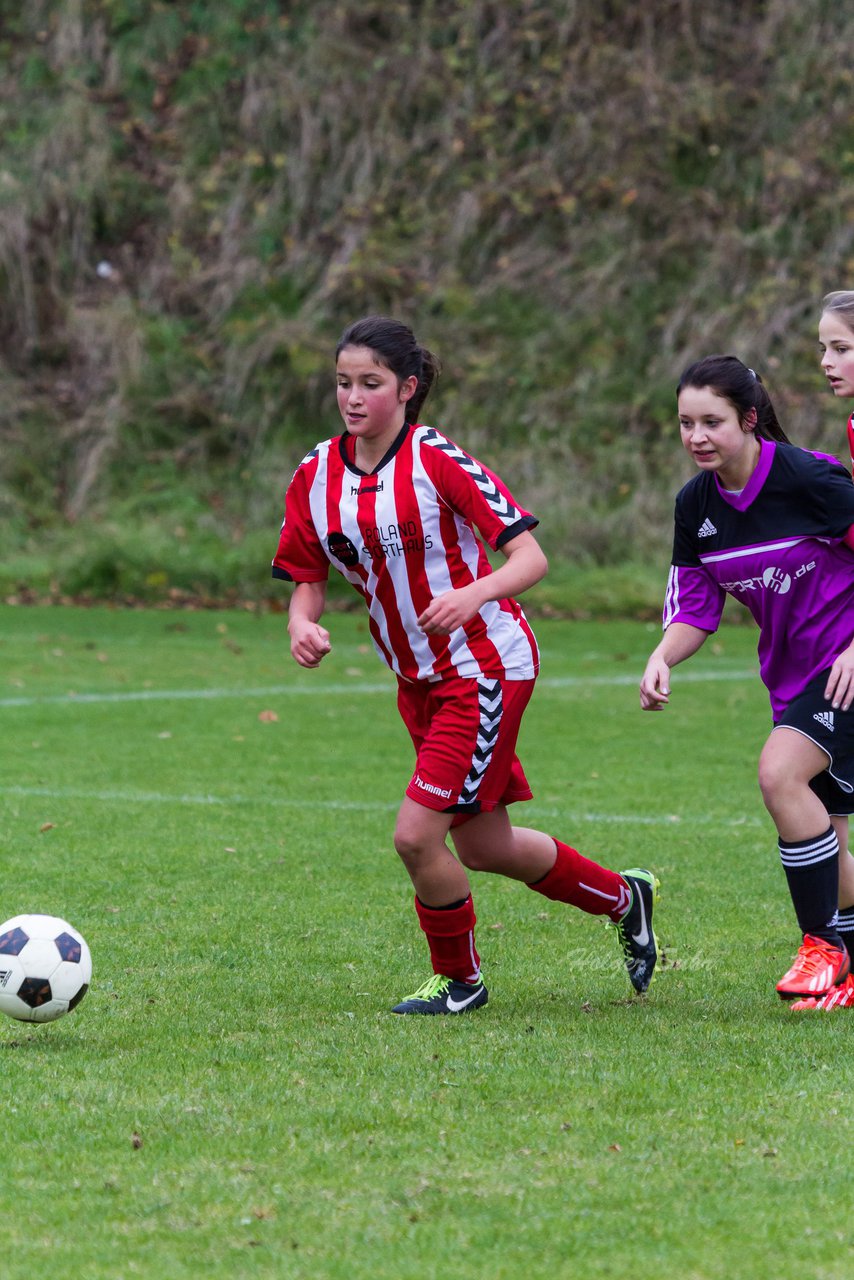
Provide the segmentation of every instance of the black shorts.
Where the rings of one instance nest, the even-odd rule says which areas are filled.
[[[783,726],[798,731],[815,743],[829,758],[828,767],[811,780],[810,786],[825,806],[831,816],[845,816],[854,813],[854,705],[847,711],[833,708],[831,703],[825,699],[824,693],[829,673],[827,669],[814,678],[802,693],[793,700],[776,723],[775,727]]]

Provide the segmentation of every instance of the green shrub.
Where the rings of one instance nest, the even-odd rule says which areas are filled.
[[[343,2],[281,6],[262,0],[151,6],[130,0],[37,1],[24,7],[0,0],[4,82],[0,92],[0,492],[11,554],[20,530],[68,533],[68,522],[111,517],[152,468],[163,467],[164,487],[222,495],[224,545],[269,527],[271,504],[307,446],[337,430],[330,357],[342,324],[363,311],[390,310],[409,320],[444,361],[444,376],[425,414],[493,466],[541,516],[550,556],[593,565],[667,554],[672,495],[684,472],[673,428],[672,388],[684,362],[712,349],[732,350],[763,371],[791,436],[814,447],[841,447],[843,414],[823,392],[814,354],[818,298],[849,280],[852,264],[848,209],[854,139],[839,106],[850,98],[853,18],[823,0],[774,0],[746,11],[729,0],[638,5],[429,0],[419,5]],[[123,582],[128,566],[101,575]]]

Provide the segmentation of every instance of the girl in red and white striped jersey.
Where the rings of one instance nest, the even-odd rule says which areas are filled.
[[[840,398],[854,399],[854,290],[830,292],[823,300],[819,329],[819,344],[822,352],[821,367],[835,395]],[[854,413],[851,413],[847,427],[849,454],[854,469]]]
[[[646,869],[614,873],[543,832],[511,825],[506,805],[532,797],[515,749],[521,718],[532,692],[540,661],[533,631],[515,597],[541,579],[548,565],[532,531],[538,522],[490,470],[433,427],[418,424],[419,411],[438,372],[438,362],[406,325],[385,316],[369,316],[347,327],[336,349],[337,399],[346,430],[314,447],[299,465],[289,487],[273,576],[295,582],[289,608],[290,653],[302,667],[316,667],[331,650],[329,632],[321,624],[330,564],[348,580],[366,604],[374,647],[397,677],[399,710],[415,746],[416,765],[398,814],[393,843],[414,885],[416,914],[429,946],[434,976],[393,1008],[396,1013],[451,1014],[474,1010],[488,1001],[474,939],[475,916],[466,868],[497,873],[521,881],[539,893],[609,919],[615,925],[632,985],[641,994],[649,987],[658,955],[651,920],[658,882]],[[483,543],[504,556],[504,564],[493,570]]]

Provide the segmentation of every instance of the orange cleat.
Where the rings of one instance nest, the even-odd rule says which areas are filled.
[[[782,999],[796,999],[800,997],[820,999],[836,986],[844,981],[849,974],[850,962],[847,950],[838,948],[821,938],[807,933],[791,967],[776,985],[776,990]]]
[[[812,997],[793,1002],[790,1007],[792,1011],[800,1011],[810,1009],[814,1009],[826,1011],[841,1008],[854,1007],[854,977],[849,974],[844,981],[833,987],[821,998]]]

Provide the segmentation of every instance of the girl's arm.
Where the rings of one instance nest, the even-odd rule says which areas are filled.
[[[326,595],[326,581],[297,583],[290,599],[288,630],[290,636],[292,656],[299,665],[310,668],[317,667],[322,659],[332,649],[328,631],[318,624],[324,610]]]
[[[645,710],[660,710],[668,703],[670,690],[669,683],[670,669],[691,656],[701,647],[710,633],[687,623],[674,622],[669,625],[660,643],[649,657],[640,685],[640,696],[641,708]]]
[[[517,596],[543,578],[548,568],[546,557],[533,534],[526,530],[511,539],[500,548],[507,561],[497,569],[465,587],[448,591],[434,598],[418,619],[418,625],[428,634],[447,635],[470,620],[486,602]]]

